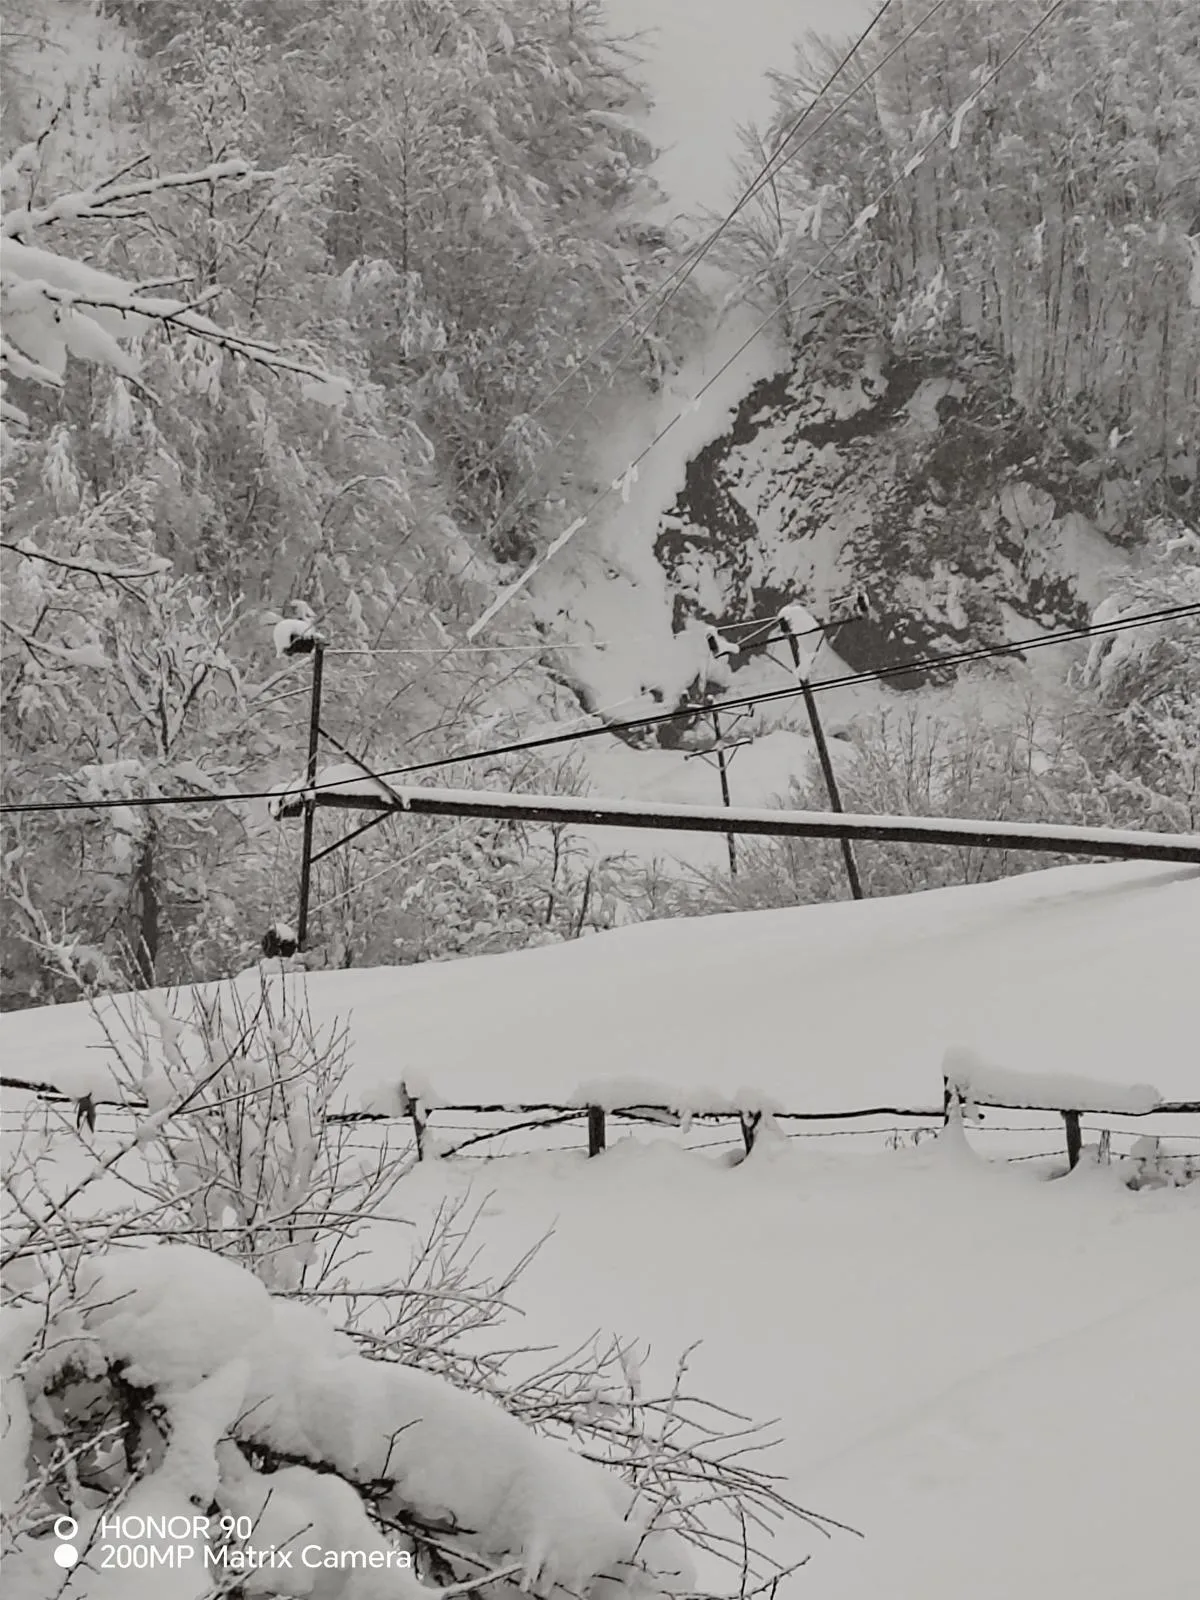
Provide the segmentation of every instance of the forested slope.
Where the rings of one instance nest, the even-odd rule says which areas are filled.
[[[745,623],[798,598],[820,616],[865,583],[874,613],[830,636],[841,661],[863,668],[1085,620],[1097,603],[1132,611],[1200,596],[1197,445],[1200,434],[1200,24],[1186,0],[917,5],[893,0],[837,85],[866,87],[808,121],[803,139],[708,255],[705,276],[674,282],[691,239],[653,186],[636,43],[610,39],[598,0],[425,0],[401,6],[120,0],[39,8],[18,0],[3,87],[8,256],[44,248],[189,309],[133,327],[119,310],[99,361],[95,320],[72,314],[72,345],[8,302],[7,393],[22,417],[5,456],[4,798],[110,802],[111,807],[13,818],[4,854],[6,1003],[71,994],[83,982],[199,978],[236,969],[294,903],[295,847],[252,805],[148,809],[116,802],[254,791],[296,771],[307,733],[306,675],[270,649],[275,618],[307,606],[340,654],[326,684],[326,725],[364,762],[460,753],[612,701],[672,710],[698,689],[602,597],[608,569],[666,592],[659,623],[671,646],[695,619]],[[1069,682],[987,668],[1037,703],[991,705],[986,737],[839,724],[847,797],[862,806],[1191,827],[1200,801],[1196,618],[1080,655]],[[378,829],[321,865],[314,893],[316,940],[332,962],[410,960],[554,939],[689,902],[568,837],[474,824]],[[719,368],[732,335],[705,300],[718,261],[732,295],[766,320],[752,345],[766,372],[703,436],[704,412],[661,441],[658,421],[633,446],[655,454],[632,518],[614,518],[614,448],[687,371]],[[748,176],[812,100],[844,47],[803,42],[746,142]],[[476,643],[464,636],[492,597],[583,513],[588,526],[552,563],[573,597],[556,621],[553,583],[503,610]],[[576,756],[455,768],[462,782],[575,789],[584,781]],[[803,899],[837,891],[812,851],[802,872],[769,864],[774,894]],[[946,880],[927,860],[907,858],[875,888]],[[708,723],[673,723],[660,744],[695,752]],[[803,734],[775,787],[809,781]],[[761,684],[761,659],[734,658],[734,687]],[[915,672],[882,695],[885,706],[929,681]],[[592,692],[600,660],[612,694]]]
[[[683,493],[663,517],[656,549],[678,592],[678,613],[719,606],[722,621],[766,612],[800,585],[820,605],[864,580],[879,600],[880,621],[836,634],[837,650],[856,667],[1007,635],[1006,607],[1033,624],[1075,624],[1110,590],[1107,570],[1140,565],[1200,515],[1200,37],[1195,9],[1185,5],[1087,4],[1062,10],[982,89],[982,80],[1015,49],[1045,8],[1021,0],[1010,5],[949,4],[824,129],[801,129],[800,147],[726,234],[725,261],[783,328],[794,354],[786,369],[748,394],[728,431],[692,460]],[[836,57],[808,44],[791,72],[775,75],[775,112],[763,133],[746,137],[748,175],[793,125]],[[858,69],[888,55],[928,7],[891,4]],[[858,219],[864,223],[830,260],[830,248]]]
[[[40,337],[8,364],[9,398],[25,416],[6,453],[5,798],[143,798],[167,791],[234,792],[292,772],[303,746],[303,692],[294,670],[272,658],[270,623],[294,601],[311,607],[336,646],[385,655],[344,657],[328,688],[327,716],[361,758],[462,748],[484,717],[494,736],[514,715],[553,714],[558,690],[541,668],[537,633],[519,612],[493,652],[450,649],[493,591],[502,567],[533,550],[539,515],[572,463],[561,442],[606,364],[583,356],[639,296],[667,241],[643,225],[651,150],[628,113],[638,102],[626,52],[605,37],[598,4],[538,0],[337,7],[287,0],[206,6],[114,0],[101,8],[25,6],[6,56],[6,197],[17,249],[43,247],[195,307],[334,382],[296,381],[168,320],[150,322],[116,362],[91,363]],[[5,856],[11,996],[52,993],[85,946],[89,974],[130,957],[142,978],[221,970],[255,950],[264,918],[292,901],[290,854],[254,809],[216,806],[209,812],[79,812],[22,821]],[[88,185],[133,184],[139,195],[98,218],[46,203]],[[345,947],[351,887],[389,858],[377,851],[318,888],[343,908],[323,933]],[[627,381],[650,381],[668,355],[670,327],[646,339]],[[450,878],[480,876],[450,851]],[[452,926],[481,920],[467,904]]]

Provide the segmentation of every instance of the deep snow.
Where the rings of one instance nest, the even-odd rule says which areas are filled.
[[[698,1339],[689,1387],[760,1420],[780,1419],[773,1464],[795,1499],[860,1531],[826,1540],[799,1526],[780,1535],[779,1559],[813,1558],[780,1595],[862,1600],[1002,1600],[1035,1594],[1117,1600],[1142,1592],[1189,1593],[1197,1568],[1193,1469],[1200,1422],[1200,1186],[1127,1189],[1128,1162],[1101,1165],[1092,1149],[1068,1178],[1060,1158],[987,1162],[979,1135],[954,1126],[939,1140],[885,1151],[848,1137],[763,1138],[740,1166],[724,1151],[680,1149],[677,1135],[619,1139],[596,1161],[565,1150],[492,1161],[430,1160],[403,1179],[390,1202],[409,1227],[371,1225],[355,1268],[366,1283],[393,1282],[437,1207],[470,1195],[484,1262],[502,1270],[547,1232],[551,1237],[508,1297],[522,1314],[502,1343],[575,1345],[597,1329],[642,1342],[644,1383],[655,1386]],[[883,1096],[939,1102],[944,1047],[958,1041],[1011,1071],[1063,1074],[1195,1099],[1200,1089],[1195,972],[1200,969],[1200,872],[1109,864],[1053,870],[991,885],[867,902],[645,926],[546,950],[418,968],[314,975],[308,989],[318,1021],[350,1009],[357,1093],[379,1093],[415,1066],[446,1096],[568,1095],[597,1073],[611,1087],[630,1073],[686,1098],[756,1086],[790,1105],[836,1108]],[[5,1069],[81,1088],[103,1082],[94,1021],[78,1005],[0,1017]],[[156,1359],[135,1316],[120,1323],[143,1365]],[[294,1357],[281,1347],[279,1369],[261,1368],[280,1395]],[[65,1147],[61,1176],[69,1181],[90,1158]],[[91,1193],[123,1199],[119,1169]],[[1194,1124],[1158,1130],[1195,1149]],[[988,1071],[962,1055],[955,1070]]]
[[[347,1020],[353,1045],[355,1093],[372,1104],[394,1104],[398,1085],[421,1083],[445,1103],[564,1101],[585,1084],[634,1077],[671,1096],[734,1095],[749,1088],[790,1110],[832,1112],[867,1105],[941,1105],[943,1052],[962,1045],[1014,1071],[1071,1073],[1125,1086],[1149,1079],[1169,1099],[1195,1099],[1200,1091],[1200,1013],[1194,983],[1200,967],[1200,872],[1190,868],[1117,863],[1049,869],[994,883],[864,901],[642,924],[542,949],[437,964],[317,973],[308,979],[308,1000],[317,1025]],[[110,1086],[100,1029],[84,1003],[0,1015],[0,1050],[12,1075],[57,1082],[75,1094]],[[256,968],[241,982],[257,986]]]
[[[411,1181],[429,1206],[469,1185],[488,1203],[489,1237],[502,1260],[550,1226],[556,1230],[521,1286],[522,1334],[573,1342],[598,1327],[648,1342],[647,1380],[698,1338],[691,1385],[756,1418],[779,1418],[778,1464],[799,1501],[854,1526],[864,1537],[794,1535],[781,1556],[813,1560],[780,1591],[791,1600],[1006,1600],[1036,1596],[1120,1600],[1142,1593],[1192,1593],[1200,1552],[1194,1520],[1195,1442],[1200,1424],[1200,1366],[1194,1336],[1200,1321],[1200,1188],[1130,1193],[1110,1169],[1088,1165],[1058,1182],[1030,1163],[997,1168],[940,1146],[855,1157],[811,1139],[760,1151],[735,1170],[698,1155],[629,1139],[592,1163],[577,1157],[518,1158],[475,1174],[455,1163],[432,1163]]]

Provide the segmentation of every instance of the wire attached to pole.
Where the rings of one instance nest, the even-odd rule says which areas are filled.
[[[980,647],[938,656],[920,657],[809,684],[813,695],[870,682],[880,682],[917,673],[951,669],[1026,654],[1041,648],[1056,647],[1087,639],[1100,638],[1200,615],[1200,602],[1191,602],[997,645]],[[390,768],[374,775],[381,781],[564,744],[647,729],[683,720],[695,721],[707,708],[689,703],[674,710],[582,729],[516,740],[509,743]],[[15,815],[151,808],[166,806],[278,801],[301,790],[295,783],[287,787],[220,794],[189,794],[91,800],[0,802],[0,815]],[[718,711],[743,709],[795,699],[801,692],[798,686],[737,696],[714,702]],[[339,788],[344,780],[307,786],[314,790]]]

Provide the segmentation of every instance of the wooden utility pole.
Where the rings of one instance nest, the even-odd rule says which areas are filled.
[[[779,615],[779,623],[788,641],[817,751],[831,808],[834,812],[843,813],[844,809],[815,700],[808,681],[808,670],[802,663],[800,643],[787,609]],[[863,899],[863,891],[852,846],[847,838],[842,838],[840,844],[851,894],[856,899]]]
[[[289,653],[312,652],[313,664],[311,691],[309,739],[306,777],[310,793],[304,805],[299,901],[296,933],[298,952],[305,948],[307,933],[312,872],[313,840],[316,800],[311,791],[316,781],[319,749],[324,650],[324,642],[312,634],[295,639]]]
[[[705,702],[709,707],[714,733],[716,759],[719,775],[723,805],[728,809],[732,803],[728,776],[729,756],[725,746],[719,711],[712,704],[712,695],[708,690],[709,676],[705,673]],[[714,662],[723,663],[736,652],[735,647],[722,637],[715,627],[706,629],[707,646]],[[730,875],[736,877],[738,871],[736,837],[731,831],[726,836]]]
[[[732,805],[731,794],[728,778],[728,765],[726,752],[722,740],[722,729],[718,711],[714,708],[711,712],[711,716],[716,744],[715,750],[723,804],[727,809]],[[736,878],[738,870],[735,833],[729,832],[726,837],[730,874]]]

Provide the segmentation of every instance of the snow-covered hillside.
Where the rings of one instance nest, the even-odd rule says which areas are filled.
[[[1017,1071],[1076,1073],[1122,1085],[1150,1079],[1167,1099],[1195,1099],[1200,1065],[1193,978],[1200,963],[1200,874],[1190,868],[1113,864],[1052,869],[985,885],[779,911],[647,923],[573,942],[474,960],[312,974],[306,997],[315,1025],[349,1024],[356,1104],[392,1105],[402,1082],[441,1103],[603,1101],[721,1105],[749,1093],[791,1111],[831,1112],[878,1104],[941,1105],[943,1052],[963,1044]],[[71,1094],[112,1094],[103,1034],[87,1004],[0,1014],[0,1050],[16,1076],[58,1083]],[[104,998],[99,1015],[113,1019],[137,1009],[132,998]],[[254,968],[239,981],[249,995],[259,984]]]
[[[1155,1179],[1134,1192],[1124,1184],[1137,1162],[1099,1162],[1090,1118],[1082,1165],[1065,1178],[1060,1135],[948,1133],[918,1146],[819,1124],[760,1141],[748,1161],[732,1163],[736,1132],[623,1136],[592,1162],[577,1150],[427,1162],[404,1178],[359,1238],[352,1283],[403,1282],[406,1254],[436,1217],[476,1212],[480,1269],[502,1274],[539,1237],[547,1241],[506,1298],[520,1318],[502,1337],[517,1346],[577,1345],[599,1330],[637,1342],[641,1355],[624,1363],[637,1392],[660,1392],[682,1351],[694,1345],[688,1387],[755,1419],[774,1417],[780,1444],[764,1459],[793,1499],[855,1529],[823,1536],[794,1523],[778,1527],[771,1553],[783,1563],[810,1561],[780,1593],[919,1600],[1011,1600],[1012,1595],[1073,1594],[1111,1600],[1142,1592],[1187,1592],[1196,1561],[1191,1461],[1200,1415],[1194,1332],[1200,1309],[1191,1265],[1200,1255],[1200,1188]],[[656,1093],[685,1105],[772,1098],[796,1109],[845,1109],[881,1097],[939,1103],[942,1047],[959,1040],[1012,1068],[1126,1084],[1148,1079],[1167,1095],[1197,1097],[1200,1075],[1194,977],[1200,958],[1200,874],[1102,865],[1054,870],[979,888],[632,929],[549,950],[421,968],[315,975],[307,986],[314,1021],[349,1020],[353,1095],[378,1101],[402,1076],[421,1077],[446,1099]],[[0,1017],[6,1071],[82,1090],[106,1085],[101,1035],[85,1007],[65,1006]],[[113,1157],[126,1132],[102,1110],[96,1136],[59,1134],[42,1185],[79,1181],[99,1155],[111,1163],[97,1191],[109,1206],[146,1203],[141,1154]],[[281,1369],[252,1344],[252,1379],[278,1410],[282,1382],[318,1382],[294,1307]],[[1167,1149],[1197,1152],[1198,1120],[1103,1118],[1106,1125],[1164,1134]],[[136,1339],[143,1362],[167,1359],[135,1315],[106,1324],[104,1339]],[[385,1134],[359,1124],[356,1148],[402,1152],[404,1121]],[[568,1518],[554,1536],[574,1558],[592,1523]],[[6,1093],[10,1139],[25,1098]],[[347,1401],[363,1387],[337,1365]],[[387,1391],[389,1407],[405,1403],[399,1375]],[[154,1286],[144,1272],[128,1282],[142,1296]]]
[[[589,709],[629,718],[678,701],[702,669],[707,654],[701,630],[677,627],[674,591],[654,550],[661,519],[683,490],[690,461],[726,430],[746,393],[778,371],[783,358],[770,329],[736,354],[761,321],[758,311],[736,304],[703,335],[699,346],[654,396],[624,392],[595,400],[591,460],[597,489],[625,475],[628,464],[667,426],[670,432],[560,558],[554,559],[531,587],[535,613],[556,638],[599,642],[595,649],[571,650],[566,670]],[[763,120],[769,108],[768,72],[790,62],[795,45],[811,30],[839,35],[862,26],[870,12],[863,0],[750,0],[738,7],[711,0],[605,0],[611,27],[637,50],[650,103],[645,129],[662,153],[652,170],[665,195],[660,210],[688,236],[700,236],[702,216],[723,214],[738,188],[734,170],[741,127]],[[587,769],[599,788],[628,795],[699,802],[710,797],[711,777],[702,766],[653,749],[634,754],[615,742],[595,744],[585,754]],[[812,752],[807,735],[783,727],[742,752],[738,791],[748,804],[770,800],[807,768]],[[668,841],[661,854],[706,862],[716,857],[710,840]],[[707,263],[700,276],[717,300],[729,286],[724,275]],[[834,714],[840,719],[887,695],[844,698]],[[827,651],[819,665],[826,676],[839,671],[836,656]],[[631,853],[645,853],[645,841],[628,840]],[[693,410],[692,399],[703,388],[705,398]]]
[[[538,614],[568,637],[612,640],[603,651],[574,653],[570,671],[590,705],[683,701],[702,664],[697,623],[769,618],[782,602],[799,597],[824,617],[858,584],[871,588],[876,615],[833,634],[821,664],[874,669],[961,647],[1036,638],[1044,628],[1076,625],[1142,561],[1160,518],[1195,520],[1194,369],[1176,359],[1168,327],[1194,342],[1191,217],[1186,205],[1161,210],[1153,180],[1137,192],[1146,220],[1114,232],[1099,194],[1112,163],[1103,156],[1079,178],[1093,243],[1061,244],[1058,271],[1073,260],[1080,320],[1136,295],[1129,241],[1160,238],[1171,270],[1146,277],[1163,299],[1158,386],[1172,420],[1150,421],[1150,402],[1112,379],[1106,362],[1144,363],[1130,320],[1088,332],[1063,315],[1045,248],[1057,216],[1035,174],[1064,141],[1051,127],[1063,101],[1045,72],[1028,102],[1005,95],[979,120],[961,98],[1018,23],[1016,9],[976,9],[975,22],[952,39],[893,7],[878,34],[891,47],[911,24],[915,43],[799,160],[790,159],[746,223],[737,262],[758,290],[755,313],[736,303],[664,393],[609,418],[597,405],[596,483],[621,482],[627,462],[666,428],[617,506],[610,501],[533,586]],[[788,127],[812,85],[772,103],[765,70],[790,67],[805,23],[844,36],[866,19],[848,8],[775,6],[638,8],[649,23],[645,71],[657,101],[650,127],[668,148],[656,171],[680,200],[723,210],[732,196],[737,122]],[[753,803],[811,764],[808,739],[790,728],[774,733],[787,760],[743,760],[740,794]],[[925,713],[955,713],[918,674],[836,708],[847,722],[910,691]],[[996,153],[1023,152],[1006,190],[1020,190],[1032,165],[1031,208],[989,209]],[[753,691],[779,678],[755,651],[735,661],[737,686]],[[788,313],[766,327],[691,412],[689,401],[774,308]],[[830,259],[855,215],[874,220],[853,265]],[[1070,658],[1061,649],[1037,656],[1030,680],[1060,687]],[[960,99],[949,147],[924,162],[924,141]],[[1011,721],[1002,670],[983,699],[985,715]],[[1051,57],[1063,72],[1071,51],[1050,23]],[[1100,33],[1080,37],[1081,57],[1104,48]],[[1103,143],[1111,131],[1101,105],[1094,136]],[[994,241],[976,264],[965,256],[983,238]],[[1095,357],[1098,371],[1087,385],[1075,375]],[[970,194],[975,216],[957,216],[958,200]],[[996,276],[996,252],[1013,262]]]

